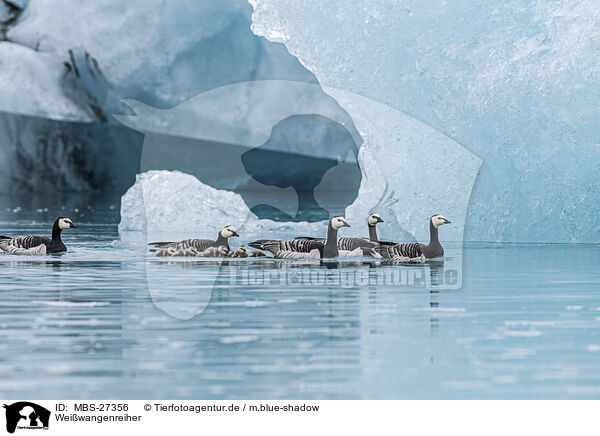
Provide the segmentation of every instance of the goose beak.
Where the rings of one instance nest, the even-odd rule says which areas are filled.
[[[444,219],[444,224],[451,224],[451,221],[450,221],[446,219]]]
[[[344,222],[343,227],[351,227],[350,224],[349,224],[346,222]]]
[[[78,226],[73,223],[70,223],[70,227],[73,228],[78,228]]]
[[[378,217],[377,220],[378,223],[382,223],[385,221],[380,217]]]
[[[233,231],[232,234],[232,236],[237,237],[239,237],[239,234],[235,231]]]

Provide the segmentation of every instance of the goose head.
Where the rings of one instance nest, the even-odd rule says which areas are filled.
[[[239,236],[239,235],[235,230],[233,226],[229,225],[227,225],[222,229],[220,233],[223,238],[227,239],[233,236]]]
[[[338,230],[342,227],[350,227],[345,218],[341,216],[337,216],[331,218],[330,222],[333,229]]]
[[[384,221],[380,216],[380,215],[376,213],[373,213],[369,215],[368,220],[368,225],[371,226],[376,226],[376,224],[384,222]]]
[[[439,214],[437,214],[432,216],[430,220],[431,220],[432,225],[436,228],[444,224],[450,224],[451,222],[443,216]]]
[[[77,226],[73,223],[71,219],[66,217],[59,217],[56,221],[56,225],[62,230],[70,228],[77,228]]]

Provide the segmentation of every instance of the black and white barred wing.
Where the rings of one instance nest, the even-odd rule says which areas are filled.
[[[2,237],[0,240],[0,250],[7,252],[5,253],[20,255],[46,255],[46,245],[50,240],[46,238],[38,236],[24,236],[22,237],[12,238]]]
[[[36,247],[40,245],[45,245],[45,243],[49,243],[50,241],[49,239],[44,237],[38,236],[23,236],[21,237],[13,238],[9,240],[9,245],[19,248],[28,249]]]
[[[375,251],[376,244],[363,238],[349,237],[338,238],[337,244],[340,257],[352,257],[363,256],[382,257],[379,253]],[[326,238],[306,238],[298,237],[294,240],[305,240],[317,242],[324,245],[326,242]]]
[[[353,237],[343,237],[338,239],[338,248],[340,257],[372,256],[373,257],[382,257],[379,253],[374,250],[376,244],[365,239]]]
[[[298,239],[283,241],[281,245],[281,250],[287,251],[302,252],[309,253],[316,249],[319,250],[324,246],[325,240],[323,239],[315,239],[312,238],[308,239]]]
[[[342,237],[338,239],[338,249],[346,251],[353,251],[359,248],[374,248],[376,244],[367,240],[362,238],[350,237]]]
[[[318,241],[324,243],[326,242],[326,239],[324,238],[310,237],[305,236],[301,237],[295,237],[294,240],[305,240]]]
[[[215,241],[208,239],[188,239],[183,241],[175,242],[155,242],[148,244],[151,246],[162,250],[170,248],[178,250],[186,250],[193,249],[199,252],[202,252],[215,245]]]
[[[190,239],[182,241],[177,245],[181,249],[188,249],[192,248],[199,252],[203,252],[210,248],[215,246],[215,241],[208,239]]]
[[[416,243],[402,243],[380,242],[374,249],[385,258],[412,259],[422,258],[423,254],[423,248],[422,244]]]
[[[321,250],[324,244],[323,244],[322,240],[312,239],[296,239],[292,240],[283,241],[277,240],[260,240],[252,242],[248,245],[253,248],[268,252],[275,256],[277,256],[279,252],[302,253],[310,253],[314,250]]]

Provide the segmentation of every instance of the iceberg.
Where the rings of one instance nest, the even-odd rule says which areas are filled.
[[[254,8],[252,29],[256,34],[285,45],[317,78],[322,86],[364,96],[394,108],[448,136],[483,161],[466,214],[465,239],[479,241],[561,242],[594,242],[600,240],[600,133],[598,100],[600,96],[600,59],[597,54],[600,38],[600,13],[594,0],[563,0],[547,2],[525,2],[518,0],[482,4],[474,0],[455,2],[416,2],[344,1],[314,2],[290,0],[250,0]],[[363,109],[352,110],[339,100],[357,124],[367,125],[380,114],[369,114]],[[403,144],[392,129],[375,143],[365,138],[366,149],[383,144]],[[401,181],[407,173],[394,173],[382,167],[384,179]],[[446,204],[432,201],[423,204],[432,212],[444,209]],[[395,154],[391,161],[402,162],[402,156]],[[431,179],[422,179],[423,184],[436,183]],[[410,173],[415,174],[420,168],[411,168]],[[450,168],[454,159],[448,155]]]
[[[95,60],[82,50],[70,50],[65,60],[50,53],[43,53],[22,45],[5,41],[0,43],[0,87],[2,95],[0,108],[0,183],[16,190],[28,189],[40,193],[55,195],[60,191],[73,192],[100,191],[120,191],[133,184],[135,172],[139,169],[141,146],[141,135],[114,123],[107,123],[109,113],[119,107],[110,83],[104,80]]]
[[[135,0],[128,2],[110,0],[100,4],[66,0],[59,3],[43,0],[14,0],[0,3],[0,81],[1,85],[0,123],[7,128],[1,132],[0,154],[2,158],[0,181],[6,186],[40,191],[49,185],[39,183],[40,179],[56,180],[55,187],[49,186],[48,190],[112,192],[117,197],[133,184],[142,159],[142,136],[118,122],[112,114],[127,116],[133,112],[120,101],[125,98],[156,109],[174,109],[197,95],[232,84],[261,80],[281,80],[311,84],[317,88],[315,106],[329,97],[320,90],[316,78],[288,53],[284,45],[258,37],[250,31],[251,6],[244,0],[177,2]],[[318,132],[311,120],[299,119],[295,126],[285,122],[282,128]],[[256,94],[239,103],[249,107],[258,106],[261,100],[273,102],[273,97]],[[165,147],[157,158],[164,161],[174,155]],[[37,168],[41,176],[29,180],[30,168]],[[218,188],[226,185],[216,176],[209,181]],[[232,189],[245,181],[235,181],[227,186]],[[343,116],[343,109],[333,108]],[[346,113],[346,122],[352,123]]]
[[[70,50],[85,50],[95,59],[108,80],[116,86],[120,96],[138,100],[154,107],[170,108],[202,92],[228,84],[247,80],[274,79],[294,80],[317,83],[315,77],[289,54],[283,45],[270,42],[253,34],[250,30],[251,7],[245,0],[193,1],[132,0],[127,2],[108,0],[99,4],[95,2],[83,3],[77,0],[64,0],[59,3],[49,0],[32,0],[25,8],[17,21],[7,31],[7,38],[14,43],[65,59]]]
[[[350,204],[355,197],[361,176],[357,163],[358,146],[362,140],[347,113],[317,85],[303,82],[276,80],[263,80],[232,84],[210,90],[167,110],[154,108],[134,100],[123,100],[135,114],[114,117],[124,124],[144,134],[144,144],[140,164],[141,171],[164,169],[177,170],[194,175],[203,182],[220,189],[239,190],[250,207],[266,205],[271,213],[263,214],[271,217],[275,209],[287,215],[282,220],[305,221],[310,215],[311,221],[328,220],[331,208],[326,204],[319,205],[314,198],[313,190],[318,185],[325,187],[322,179],[324,172],[333,170],[338,178],[329,184],[337,186],[338,200]],[[293,200],[296,206],[289,206]]]
[[[62,60],[50,54],[37,52],[31,48],[5,41],[0,43],[0,89],[2,89],[2,97],[0,101],[0,112],[8,112],[52,119],[85,122],[91,122],[93,118],[67,96],[61,84],[62,78],[65,68]]]
[[[154,170],[137,175],[135,184],[123,195],[121,202],[121,221],[119,225],[119,231],[165,231],[183,229],[189,231],[216,234],[226,225],[240,226],[247,217],[254,218],[239,194],[224,190],[219,190],[202,183],[194,176],[177,171],[162,171]]]
[[[156,169],[182,169],[215,188],[233,190],[266,180],[255,170],[250,178],[247,170],[273,151],[290,155],[313,156],[332,164],[314,189],[314,201],[325,211],[333,210],[324,197],[335,181],[345,178],[355,198],[344,199],[348,216],[360,216],[373,207],[384,207],[394,219],[389,230],[421,241],[427,216],[438,211],[466,225],[447,236],[475,241],[590,242],[600,241],[600,129],[599,120],[600,76],[600,13],[594,0],[476,2],[415,2],[270,0],[182,1],[139,0],[94,2],[37,0],[0,1],[0,182],[8,187],[122,194],[135,183],[135,173]],[[233,144],[237,153],[235,179],[219,179],[223,170],[203,175],[186,168],[156,166],[176,154],[159,151],[149,155],[140,126],[124,127],[112,114],[120,115],[127,126],[139,122],[146,106],[156,111],[189,108],[189,119],[196,120],[207,111],[193,107],[195,99],[238,84],[269,81],[300,83],[316,88],[304,111],[275,119],[247,118],[264,133],[248,132],[240,121],[231,133],[236,143],[199,139],[194,131],[180,140],[203,141],[221,152]],[[240,115],[253,116],[252,108],[301,103],[301,94],[278,95],[249,92],[237,100]],[[301,195],[294,177],[277,177],[268,195]],[[343,125],[354,142],[335,150],[320,145]],[[155,138],[175,142],[176,125],[154,123]],[[308,132],[321,135],[315,140],[284,145],[284,140]],[[340,172],[340,167],[355,165],[357,160],[362,174]],[[305,219],[305,215],[283,210],[283,219]],[[232,109],[221,106],[220,118],[235,119]],[[316,125],[314,114],[330,120]],[[180,162],[193,155],[181,149]],[[252,210],[258,203],[242,197]]]
[[[386,222],[378,230],[382,239],[399,241],[429,241],[429,217],[439,213],[451,218],[453,225],[446,227],[440,238],[447,241],[463,241],[465,224],[472,188],[481,165],[480,159],[450,138],[429,126],[385,104],[341,90],[325,87],[326,91],[342,104],[352,117],[364,140],[359,155],[359,163],[363,174],[357,198],[346,210],[346,217],[353,222],[363,222],[370,213],[378,212]]]
[[[230,191],[217,189],[203,183],[193,176],[179,171],[152,170],[137,175],[135,184],[121,197],[121,221],[119,225],[119,233],[136,232],[145,232],[149,241],[160,237],[177,238],[203,237],[212,238],[226,225],[233,225],[243,237],[258,237],[261,233],[276,231],[280,236],[292,238],[303,232],[324,234],[328,222],[281,222],[265,219],[259,219],[250,209],[239,194]]]

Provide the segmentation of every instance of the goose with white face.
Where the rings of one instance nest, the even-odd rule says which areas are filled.
[[[433,215],[431,218],[431,223],[437,228],[442,225],[445,224],[450,224],[451,222],[443,216],[438,214],[437,215]]]
[[[72,221],[70,218],[62,217],[60,219],[59,217],[58,224],[59,228],[62,230],[70,228],[77,228],[77,227]]]
[[[336,216],[338,217],[333,217],[331,220],[331,224],[333,228],[333,229],[338,230],[343,227],[351,227],[347,222],[345,218],[340,216]]]
[[[384,221],[379,214],[375,213],[373,213],[369,215],[368,220],[368,225],[370,226],[374,226],[379,223],[383,223]]]
[[[223,238],[227,239],[231,237],[238,237],[239,235],[235,230],[234,226],[228,225],[222,229],[220,233]]]

